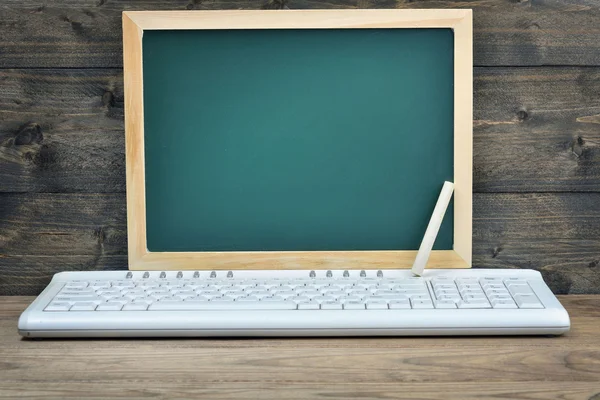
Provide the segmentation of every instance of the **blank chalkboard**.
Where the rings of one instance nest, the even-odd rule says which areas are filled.
[[[147,249],[152,252],[197,251],[417,250],[444,180],[453,181],[454,145],[453,113],[454,41],[452,29],[413,29],[147,30],[143,37],[144,145]],[[442,250],[453,249],[453,209],[450,205],[434,248]]]

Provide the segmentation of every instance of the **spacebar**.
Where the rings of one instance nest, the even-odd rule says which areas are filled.
[[[278,310],[294,310],[297,308],[295,302],[243,302],[221,301],[200,301],[196,302],[192,301],[176,302],[160,302],[160,301],[150,305],[147,311],[177,311],[200,310]]]

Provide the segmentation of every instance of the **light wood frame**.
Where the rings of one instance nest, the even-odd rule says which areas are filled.
[[[472,11],[463,9],[445,10],[341,10],[279,11],[140,11],[123,13],[126,156],[126,168],[129,268],[133,270],[238,269],[357,269],[411,268],[417,251],[360,251],[248,252],[149,252],[146,245],[146,231],[143,86],[142,53],[142,39],[144,30],[256,29],[313,29],[424,28],[451,28],[454,32],[454,236],[453,250],[437,250],[432,253],[426,268],[467,268],[471,266],[472,242]]]

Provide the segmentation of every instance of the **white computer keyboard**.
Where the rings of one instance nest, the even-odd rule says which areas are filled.
[[[152,271],[68,272],[56,274],[50,284],[23,314],[19,321],[19,332],[26,337],[146,336],[274,336],[385,335],[467,335],[490,334],[562,334],[570,329],[568,314],[549,289],[538,272],[531,270],[471,270],[427,270],[424,277],[414,277],[406,270],[360,271],[356,270],[232,271]]]

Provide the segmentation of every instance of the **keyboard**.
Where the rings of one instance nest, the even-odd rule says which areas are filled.
[[[184,336],[209,337],[232,336],[307,336],[448,335],[527,335],[534,334],[557,335],[567,332],[570,327],[569,316],[537,271],[505,269],[463,269],[459,270],[426,270],[423,277],[414,277],[409,270],[316,270],[157,271],[126,271],[64,272],[56,274],[48,286],[21,315],[18,326],[21,335],[27,337],[151,337]]]

